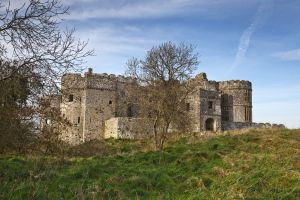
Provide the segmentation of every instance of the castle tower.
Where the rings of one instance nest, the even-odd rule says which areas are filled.
[[[62,100],[60,106],[61,115],[64,120],[68,122],[62,135],[62,139],[71,143],[77,144],[83,141],[83,137],[82,133],[83,129],[83,124],[82,122],[84,117],[83,113],[83,109],[84,105],[83,106],[82,98],[84,90],[84,80],[81,74],[69,73],[71,74],[64,74],[62,78],[61,86]]]
[[[109,75],[105,73],[101,74],[93,73],[91,68],[82,76],[79,74],[65,74],[62,78],[62,91],[61,114],[64,119],[70,123],[62,135],[62,139],[74,144],[89,141],[95,139],[99,139],[104,138],[105,121],[114,117],[116,117],[128,115],[124,96],[126,92],[126,84],[130,82],[130,79],[122,76]]]
[[[219,82],[219,89],[222,93],[222,103],[221,101],[222,109],[222,121],[227,122],[236,122],[251,123],[252,121],[252,86],[251,82],[247,81],[243,81],[235,80],[233,81],[227,81]]]
[[[194,83],[196,88],[192,95],[191,93],[188,98],[188,105],[193,125],[193,131],[197,132],[202,131],[217,131],[221,130],[221,94],[218,90],[219,86],[218,82],[208,80],[205,73],[200,73],[192,80]]]

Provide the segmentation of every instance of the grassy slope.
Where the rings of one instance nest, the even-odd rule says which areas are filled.
[[[83,158],[71,158],[64,161],[54,158],[27,158],[20,156],[0,156],[0,199],[142,199],[300,199],[300,130],[270,130],[258,131],[254,130],[242,135],[232,135],[215,137],[202,142],[198,137],[188,138],[182,138],[171,144],[162,152],[142,152],[130,153],[132,148],[135,151],[143,148],[137,146],[137,142],[107,141],[112,149],[118,149],[119,155],[114,155],[101,158],[97,157]]]

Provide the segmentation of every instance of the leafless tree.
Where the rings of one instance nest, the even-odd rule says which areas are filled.
[[[74,29],[62,31],[60,27],[62,21],[62,17],[68,13],[68,7],[64,7],[59,0],[26,0],[18,7],[11,1],[0,0],[0,5],[0,59],[9,63],[16,62],[14,69],[9,65],[1,65],[1,69],[0,81],[7,79],[14,75],[18,70],[26,68],[30,71],[37,73],[43,78],[43,82],[53,84],[57,79],[61,75],[67,71],[74,70],[79,70],[86,56],[92,55],[93,51],[85,51],[87,42],[74,39]]]
[[[64,6],[60,0],[25,0],[20,5],[20,1],[4,0],[0,0],[0,91],[5,91],[0,98],[0,121],[15,121],[10,126],[8,124],[0,129],[0,133],[3,137],[15,127],[14,123],[18,123],[19,127],[25,124],[24,119],[32,118],[35,112],[33,111],[41,94],[48,94],[58,90],[60,77],[65,73],[69,71],[81,71],[84,60],[87,56],[93,55],[93,51],[86,50],[87,42],[78,40],[74,37],[74,29],[62,28],[63,17],[68,14],[69,8]]]
[[[138,84],[132,84],[133,91],[131,93],[138,106],[138,114],[142,117],[147,117],[153,121],[153,129],[156,147],[158,149],[163,149],[164,144],[171,129],[178,131],[187,130],[191,121],[188,112],[188,105],[187,100],[189,95],[194,89],[193,82],[189,80],[199,63],[198,58],[198,54],[194,52],[195,47],[191,45],[179,44],[181,45],[176,45],[170,42],[167,42],[151,49],[147,54],[144,60],[140,60],[133,58],[127,62],[127,75],[134,77],[137,81]]]

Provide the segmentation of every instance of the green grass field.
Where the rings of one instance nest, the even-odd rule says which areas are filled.
[[[53,157],[6,155],[0,156],[0,199],[131,199],[254,199],[300,199],[300,130],[250,130],[243,133],[233,132],[223,136],[219,136],[202,140],[200,136],[183,137],[170,141],[163,152],[145,151],[145,144],[135,141],[106,140],[98,145],[105,145],[105,152],[102,156],[86,157],[71,157],[63,160]]]

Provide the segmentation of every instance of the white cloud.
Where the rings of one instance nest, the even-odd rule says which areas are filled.
[[[156,16],[167,15],[180,8],[186,5],[192,4],[197,1],[186,0],[186,1],[173,0],[165,1],[154,0],[152,1],[141,1],[131,2],[121,1],[117,2],[112,0],[112,3],[107,3],[105,0],[103,4],[92,3],[92,6],[78,7],[74,6],[74,10],[68,18],[74,20],[81,20],[93,18],[99,18],[103,19],[112,18],[144,18],[152,16]]]
[[[146,27],[145,28],[134,26],[125,26],[109,25],[101,25],[96,28],[82,29],[77,31],[75,35],[83,40],[89,40],[88,48],[96,50],[95,51],[96,56],[87,58],[88,66],[95,68],[95,71],[110,73],[114,73],[119,74],[124,72],[124,66],[127,60],[134,56],[134,57],[142,58],[151,47],[159,44],[166,41],[175,35],[181,33],[168,33],[169,30],[162,29],[153,27],[150,28]]]
[[[240,39],[240,41],[236,55],[233,63],[229,70],[230,73],[232,71],[239,66],[241,62],[244,58],[249,48],[252,36],[258,27],[263,25],[268,17],[270,16],[272,9],[273,5],[273,1],[271,0],[266,0],[261,3],[261,4],[258,9],[252,22],[248,28],[244,31]]]
[[[132,1],[124,0],[103,0],[99,1],[93,0],[80,1],[76,0],[75,1],[67,0],[66,3],[67,5],[71,6],[71,15],[67,17],[67,19],[76,20],[84,20],[93,18],[102,19],[125,19],[148,18],[155,18],[165,16],[169,16],[175,14],[181,14],[186,13],[190,14],[191,12],[204,13],[208,14],[211,12],[210,8],[222,8],[226,5],[233,5],[242,3],[238,0],[195,0],[163,0],[165,1],[157,0],[130,0]],[[254,0],[250,3],[254,3],[258,0]],[[219,9],[215,9],[219,11]]]
[[[300,49],[297,49],[288,51],[280,52],[279,52],[272,55],[282,60],[289,60],[287,61],[296,60],[300,60]]]

